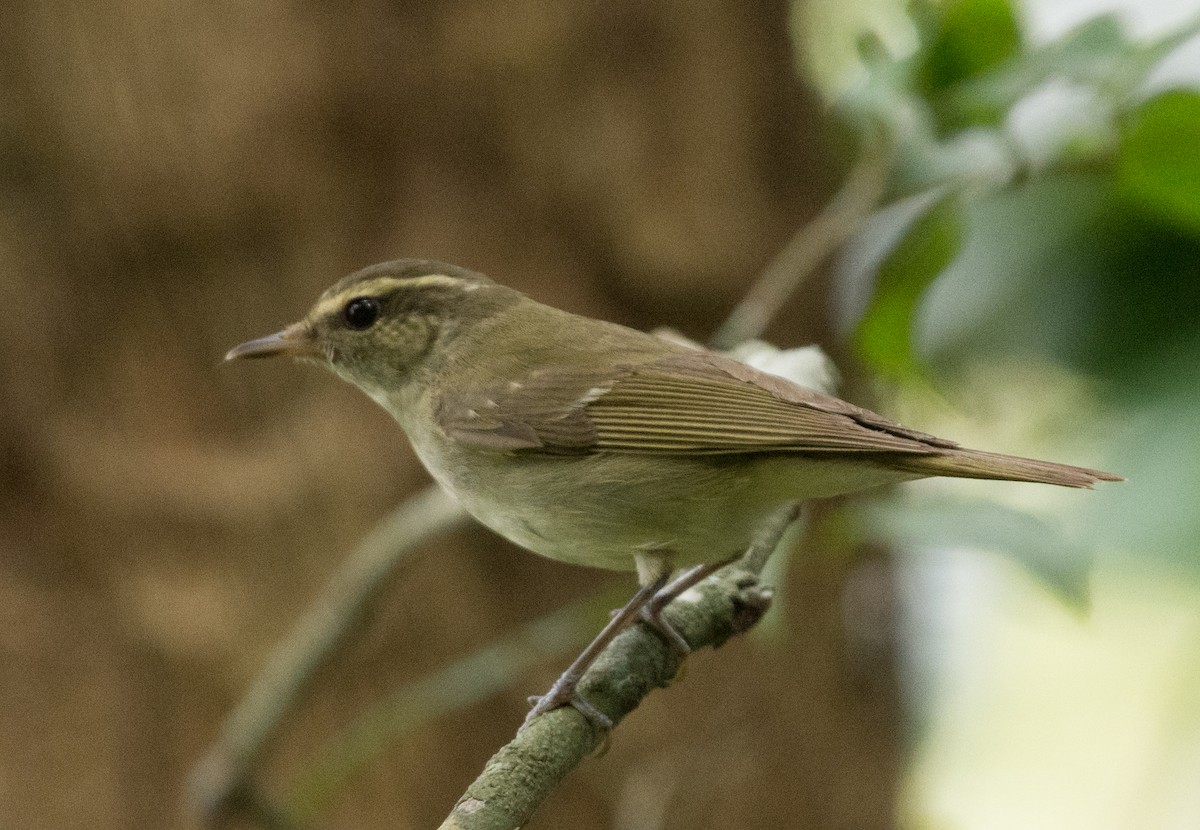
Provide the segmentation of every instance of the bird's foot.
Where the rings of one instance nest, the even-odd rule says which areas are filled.
[[[613,727],[613,722],[608,716],[579,693],[576,688],[579,678],[571,678],[565,673],[552,686],[546,694],[539,696],[532,696],[527,699],[532,707],[526,716],[523,726],[527,725],[538,716],[564,706],[571,706],[581,713],[593,728],[603,735],[605,743]]]
[[[662,612],[669,604],[681,595],[733,560],[732,559],[714,563],[699,565],[685,571],[674,580],[660,589],[639,609],[638,616],[667,642],[679,656],[684,658],[691,653],[692,649],[690,645],[674,626],[662,618]]]
[[[681,657],[685,657],[691,653],[692,649],[690,645],[677,629],[661,616],[664,608],[674,597],[665,597],[661,603],[658,595],[640,609],[639,614],[640,619],[660,635],[675,652]]]
[[[543,696],[530,699],[533,705],[524,722],[525,727],[537,717],[562,706],[571,706],[581,713],[603,737],[603,745],[607,745],[607,737],[613,726],[612,719],[577,693],[577,687],[585,673],[603,651],[624,628],[636,619],[639,611],[666,584],[666,574],[640,587],[627,604],[608,623]]]

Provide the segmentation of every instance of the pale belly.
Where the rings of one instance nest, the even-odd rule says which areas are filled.
[[[598,454],[578,456],[507,455],[460,448],[444,440],[414,441],[414,447],[434,478],[455,496],[477,520],[511,541],[542,555],[562,561],[612,569],[633,570],[637,553],[658,552],[676,566],[727,560],[745,550],[766,518],[783,503],[860,489],[912,477],[875,468],[795,457],[704,456],[698,457]]]
[[[729,559],[747,546],[756,528],[770,510],[769,505],[751,505],[737,495],[747,493],[749,482],[739,482],[736,474],[701,469],[685,470],[678,464],[669,464],[675,475],[664,475],[661,468],[640,477],[630,476],[627,460],[604,455],[579,458],[552,458],[487,470],[475,469],[469,477],[451,475],[443,482],[481,522],[508,539],[541,555],[567,562],[614,569],[633,570],[635,553],[659,552],[678,565]],[[588,480],[584,487],[565,482],[563,466],[573,466],[569,476]]]

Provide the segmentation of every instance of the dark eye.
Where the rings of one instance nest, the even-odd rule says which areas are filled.
[[[351,329],[362,330],[367,329],[378,319],[380,312],[379,301],[371,297],[359,297],[351,300],[346,304],[343,312],[346,323]]]

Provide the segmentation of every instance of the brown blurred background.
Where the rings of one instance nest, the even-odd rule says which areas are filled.
[[[348,4],[15,0],[0,21],[0,414],[0,826],[8,828],[195,828],[185,780],[268,654],[371,525],[426,480],[397,427],[364,396],[313,369],[280,364],[220,366],[226,348],[297,318],[324,286],[359,266],[398,256],[430,256],[474,267],[553,304],[645,328],[666,323],[702,339],[720,320],[756,273],[827,196],[841,174],[822,146],[817,105],[795,78],[783,3],[496,0]],[[619,730],[608,756],[585,763],[542,810],[532,826],[577,828],[890,827],[898,757],[895,695],[887,664],[849,659],[840,609],[850,565],[814,555],[794,564],[780,637],[743,640],[692,660],[688,678],[654,697]],[[495,634],[624,578],[541,560],[474,528],[423,551],[352,646],[319,676],[314,696],[287,724],[263,775],[268,794],[346,720],[398,685],[487,644]],[[545,687],[562,666],[550,663],[500,697],[425,726],[359,778],[323,827],[433,827],[524,715],[524,697]],[[808,288],[771,332],[783,346],[822,339],[821,284]],[[852,582],[881,614],[888,610],[887,570],[877,565]]]

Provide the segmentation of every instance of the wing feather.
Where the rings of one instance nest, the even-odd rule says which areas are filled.
[[[603,452],[667,454],[737,454],[767,452],[833,453],[890,452],[925,456],[957,445],[913,430],[869,411],[706,351],[689,351],[641,364],[611,368],[602,375],[589,370],[550,368],[533,371],[521,381],[497,388],[461,391],[443,398],[435,413],[444,431],[461,442],[483,449],[568,454]]]

